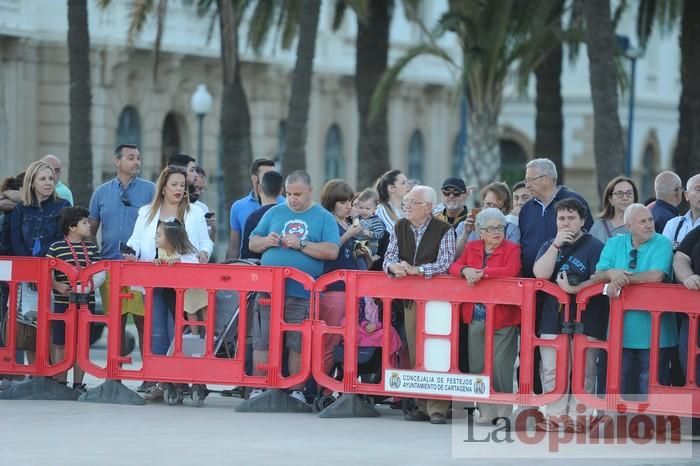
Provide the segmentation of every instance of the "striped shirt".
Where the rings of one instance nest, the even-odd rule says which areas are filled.
[[[72,243],[73,248],[78,259],[77,264],[67,240],[61,240],[53,243],[49,248],[46,257],[58,259],[63,261],[75,267],[82,268],[86,267],[85,251],[82,243]],[[97,262],[101,259],[99,251],[96,244],[87,240],[84,244],[91,264]],[[69,297],[58,293],[54,289],[53,293],[54,303],[69,304]],[[62,272],[56,270],[54,273],[54,279],[60,283],[69,283],[67,276]],[[94,305],[95,301],[94,292],[90,292],[89,305]]]

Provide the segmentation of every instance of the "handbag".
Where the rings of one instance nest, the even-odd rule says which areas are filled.
[[[29,288],[28,284],[22,283],[19,290],[18,304],[17,308],[15,332],[15,348],[18,350],[35,351],[36,347],[37,332],[36,313],[37,293]],[[6,345],[9,340],[8,327],[8,323],[10,316],[8,312],[0,324],[0,334]],[[34,302],[34,308],[31,310],[26,310],[26,306],[32,302]],[[25,295],[28,295],[25,299]]]

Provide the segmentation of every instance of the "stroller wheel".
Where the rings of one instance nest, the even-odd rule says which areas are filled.
[[[328,407],[337,401],[336,397],[331,394],[327,395],[325,395],[321,397],[316,400],[316,405],[319,411],[321,411]]]
[[[168,406],[173,406],[181,402],[182,395],[180,391],[176,387],[173,383],[169,383],[165,385],[163,395],[165,401]]]
[[[207,397],[208,391],[205,385],[197,384],[198,385],[193,385],[191,391],[190,396],[195,407],[199,407],[203,406],[205,398]]]

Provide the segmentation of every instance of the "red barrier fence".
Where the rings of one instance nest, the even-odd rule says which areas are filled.
[[[275,268],[238,265],[194,264],[157,265],[141,262],[103,261],[83,270],[80,278],[85,279],[101,270],[108,271],[110,278],[110,314],[104,317],[81,311],[79,318],[78,362],[85,371],[99,378],[161,381],[162,382],[256,386],[272,388],[287,388],[304,382],[310,375],[312,322],[307,320],[299,324],[285,324],[283,317],[285,279],[293,279],[310,290],[313,286],[313,278],[293,268]],[[248,297],[254,292],[269,293],[271,306],[269,360],[265,366],[266,374],[262,376],[246,375],[245,370],[245,342],[247,334],[247,320],[252,315],[253,303]],[[123,287],[142,287],[145,291],[144,344],[141,369],[129,369],[122,366],[130,362],[130,358],[120,356],[121,324],[121,299],[128,296],[122,292]],[[240,297],[237,332],[238,346],[233,358],[219,358],[214,355],[216,311],[215,293],[220,290],[235,290]],[[176,294],[174,351],[170,356],[156,355],[151,350],[153,294],[155,288],[173,288]],[[203,355],[187,356],[183,353],[183,330],[186,323],[182,314],[185,289],[205,289],[208,295],[208,317],[205,324],[206,336]],[[287,377],[282,376],[282,357],[284,332],[297,331],[302,334],[302,365],[300,371]],[[106,367],[99,367],[89,358],[89,325],[101,321],[108,327],[108,351]]]
[[[4,346],[0,346],[0,373],[11,375],[54,376],[67,370],[73,366],[76,360],[76,302],[70,303],[66,312],[62,314],[53,313],[51,308],[52,278],[53,271],[57,270],[66,274],[71,282],[72,288],[76,286],[77,270],[64,262],[51,259],[0,257],[0,280],[9,286],[8,307],[6,319],[6,335],[3,336]],[[25,364],[16,362],[18,323],[16,317],[18,313],[20,290],[22,283],[36,286],[36,345],[34,349],[34,363]],[[65,355],[64,360],[52,363],[50,358],[51,340],[51,324],[60,321],[65,323]]]
[[[338,271],[320,277],[316,282],[315,293],[319,293],[332,283],[342,280],[346,289],[345,324],[341,327],[332,327],[318,321],[314,330],[313,374],[319,384],[333,391],[372,395],[393,396],[397,395],[524,405],[539,406],[558,400],[567,390],[569,363],[569,337],[561,334],[554,340],[538,339],[535,333],[535,302],[537,291],[556,297],[568,314],[568,296],[557,286],[547,281],[522,279],[503,279],[483,280],[471,288],[462,280],[446,276],[435,277],[429,280],[419,277],[392,279],[381,273],[349,271]],[[382,348],[382,379],[380,383],[363,383],[358,380],[357,348],[358,344],[358,300],[363,297],[381,298],[383,305],[383,321],[386,328],[391,320],[391,304],[394,299],[414,300],[417,304],[417,325],[416,338],[416,366],[411,370],[398,369],[392,365],[389,352],[391,334],[384,332]],[[518,393],[501,393],[490,390],[489,381],[493,373],[494,304],[510,304],[521,308],[520,379]],[[485,336],[484,369],[482,374],[464,375],[458,369],[460,303],[483,303],[486,307]],[[549,346],[556,349],[558,366],[555,388],[549,393],[537,395],[532,391],[533,379],[534,350],[536,346]],[[342,382],[324,374],[322,346],[326,335],[341,335],[345,343]],[[404,389],[401,380],[417,380],[449,386],[454,390],[437,390],[428,395],[422,390]],[[429,355],[437,351],[443,356],[442,367],[438,367]],[[443,320],[433,325],[430,320]]]
[[[623,403],[628,410],[653,414],[671,414],[700,417],[700,387],[698,387],[695,361],[700,353],[697,343],[698,321],[700,314],[700,295],[697,291],[689,290],[680,285],[656,284],[626,285],[618,298],[610,299],[610,311],[608,341],[593,341],[584,335],[578,334],[574,336],[574,357],[572,379],[572,388],[580,401],[591,407],[613,411]],[[650,314],[652,327],[649,360],[649,394],[646,400],[637,402],[621,399],[623,338],[623,324],[625,310],[644,310]],[[660,385],[658,378],[661,320],[664,313],[687,313],[689,320],[688,357],[686,384],[682,387]],[[605,399],[591,394],[585,394],[583,388],[585,373],[586,351],[595,349],[607,351],[607,381]],[[582,290],[578,295],[579,323],[591,298],[602,293],[604,285],[600,284]]]

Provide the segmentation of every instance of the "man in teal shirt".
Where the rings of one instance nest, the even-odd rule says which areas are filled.
[[[594,280],[608,282],[607,294],[612,298],[619,297],[622,287],[631,284],[662,282],[670,275],[672,260],[672,246],[668,238],[655,232],[653,218],[650,210],[641,204],[632,204],[625,210],[624,221],[630,233],[609,238],[602,252],[597,266]],[[623,325],[622,394],[648,395],[649,369],[649,351],[651,344],[651,316],[647,311],[629,310],[624,313]],[[675,317],[669,313],[662,316],[660,332],[659,383],[666,385],[670,385],[669,356],[670,348],[677,345],[677,329]]]

